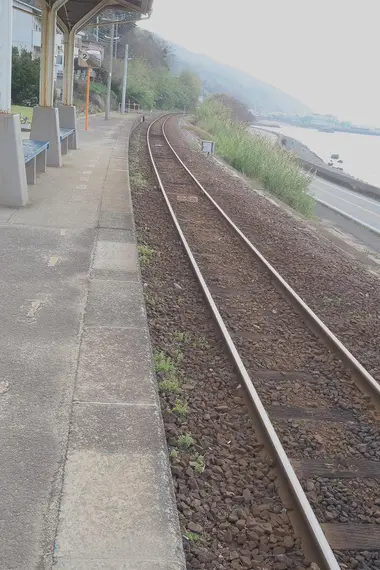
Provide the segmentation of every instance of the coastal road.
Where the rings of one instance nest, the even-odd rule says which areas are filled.
[[[315,177],[310,185],[310,191],[317,201],[315,212],[315,216],[328,220],[334,224],[339,226],[349,233],[359,238],[362,242],[380,252],[380,200],[373,199],[321,178]],[[274,145],[278,139],[278,133],[268,131],[264,128],[259,128],[251,127],[255,133],[268,138]],[[309,150],[300,143],[302,148]],[[308,159],[311,157],[307,156],[304,158]],[[379,232],[377,236],[375,232]]]
[[[330,206],[339,210],[355,219],[360,223],[376,230],[380,233],[380,202],[367,196],[365,196],[323,179],[316,177],[310,185],[311,192],[316,199]]]

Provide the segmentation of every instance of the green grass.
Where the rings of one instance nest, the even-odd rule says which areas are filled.
[[[252,134],[246,125],[232,121],[230,112],[222,104],[212,101],[205,101],[199,108],[197,112],[199,127],[212,134],[216,144],[216,152],[229,164],[248,177],[260,181],[267,190],[293,208],[306,216],[311,216],[314,210],[315,203],[308,189],[311,178],[299,166],[295,157],[283,149],[272,144],[270,140]]]
[[[175,373],[175,369],[173,361],[170,356],[166,356],[164,352],[160,350],[160,352],[156,351],[154,354],[154,358],[155,368],[156,373],[168,375],[172,375]]]
[[[161,381],[158,385],[158,389],[160,393],[168,393],[179,394],[180,392],[180,386],[178,380],[174,377],[170,377]]]
[[[149,264],[153,258],[155,254],[155,250],[147,246],[143,245],[140,245],[136,248],[138,249],[139,259],[141,266],[145,266]]]
[[[140,172],[135,172],[130,175],[130,182],[132,186],[139,190],[143,189],[147,186],[147,182],[146,181]]]
[[[191,435],[192,434],[187,433],[186,434],[180,435],[177,440],[177,443],[180,448],[184,449],[188,449],[194,445],[195,441]]]
[[[195,533],[188,531],[184,534],[184,535],[187,540],[191,542],[202,542],[203,540],[202,536],[199,535]]]
[[[30,122],[32,121],[33,111],[33,107],[30,107],[13,105],[12,104],[11,111],[14,114],[21,114],[26,117],[29,121]]]
[[[90,87],[90,91],[93,93],[100,95],[107,95],[107,86],[102,83],[98,82],[91,82]]]
[[[176,364],[180,364],[182,363],[184,359],[184,355],[182,351],[179,349],[174,349],[172,352],[172,357]]]
[[[176,376],[176,371],[174,363],[171,357],[166,355],[163,351],[156,351],[153,356],[154,356],[155,372],[160,376],[162,380],[158,384],[158,388],[160,393],[172,393],[176,394],[180,393],[180,387],[179,382]]]
[[[204,473],[203,472],[205,468],[205,463],[204,456],[199,454],[196,460],[197,461],[191,461],[190,464],[198,474]]]
[[[196,338],[194,342],[194,346],[195,348],[199,348],[203,350],[206,350],[210,348],[210,345],[204,335],[200,335],[200,336]]]
[[[176,331],[174,334],[174,341],[178,343],[184,344],[190,341],[190,335],[187,333],[183,331]]]
[[[175,405],[172,409],[171,411],[179,416],[183,417],[187,417],[188,413],[188,406],[187,402],[177,399]]]
[[[144,292],[144,297],[147,308],[148,307],[153,310],[154,309],[155,309],[157,304],[156,297],[148,292]]]
[[[210,133],[196,126],[192,125],[184,128],[190,132],[192,132],[197,135],[201,138],[205,140],[209,140],[211,137]]]

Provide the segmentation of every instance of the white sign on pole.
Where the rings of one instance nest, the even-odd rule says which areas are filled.
[[[80,50],[78,54],[78,66],[85,69],[89,68],[93,69],[101,67],[102,60],[101,52],[97,50],[92,50]]]
[[[209,154],[213,154],[215,151],[215,142],[213,141],[208,141],[202,140],[201,142],[201,146],[202,152]]]

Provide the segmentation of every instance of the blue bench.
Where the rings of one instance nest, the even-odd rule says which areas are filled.
[[[69,148],[73,148],[74,138],[75,129],[68,129],[60,128],[60,134],[61,150],[62,154],[67,154]]]
[[[49,142],[30,140],[23,140],[24,162],[25,162],[26,170],[27,184],[36,184],[36,172],[45,172],[46,170],[47,151],[49,147]]]

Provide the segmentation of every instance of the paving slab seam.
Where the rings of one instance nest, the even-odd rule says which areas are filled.
[[[69,419],[69,426],[64,455],[62,463],[63,467],[61,474],[61,491],[60,495],[56,526],[54,535],[56,540],[58,535],[60,520],[62,500],[62,492],[64,484],[65,472],[65,468],[67,461],[69,451],[70,439],[72,424],[74,405],[77,403],[74,399],[76,384],[78,373],[83,336],[84,326],[84,317],[88,300],[90,283],[90,273],[93,263],[97,244],[98,232],[97,231],[92,248],[88,273],[88,281],[86,291],[85,301],[81,312],[79,333],[78,331],[79,343],[77,357],[77,361],[75,373],[75,378],[72,392],[70,416]],[[52,552],[53,558],[53,564],[54,566],[54,561],[56,549],[56,543]],[[103,180],[103,188],[105,184],[106,174]],[[100,216],[101,202],[100,200],[99,207],[99,214]]]
[[[71,394],[71,403],[69,415],[69,421],[68,430],[62,465],[60,484],[60,492],[58,500],[58,508],[54,537],[56,538],[58,533],[62,500],[62,494],[64,485],[65,471],[69,450],[74,404],[74,397],[80,359],[81,348],[84,328],[84,316],[88,300],[89,292],[89,283],[87,281],[85,297],[80,316],[78,336],[79,342],[77,352],[77,356],[74,381]],[[94,239],[90,259],[90,267],[91,267],[95,251],[96,243],[96,239]],[[52,554],[53,559],[52,561],[54,566],[55,545],[54,543]]]
[[[90,273],[94,258],[97,244],[98,232],[97,232],[92,247],[88,272],[88,282],[86,288],[86,292],[85,299],[81,313],[80,320],[80,324],[78,334],[79,341],[76,366],[75,374],[75,378],[72,391],[70,415],[69,418],[69,426],[66,443],[64,456],[62,464],[63,466],[61,477],[61,491],[60,495],[56,526],[54,536],[57,537],[58,533],[61,510],[62,498],[62,493],[64,482],[65,472],[65,468],[68,456],[72,423],[74,405],[76,404],[74,397],[78,373],[84,328],[84,317],[88,300],[90,283]],[[103,180],[103,188],[105,184],[106,174]],[[101,200],[99,206],[99,213],[101,208]],[[53,557],[54,559],[55,547],[54,545]],[[66,230],[68,228],[61,228]]]
[[[68,431],[64,453],[63,459],[61,463],[61,468],[57,474],[60,478],[60,482],[59,486],[61,491],[58,501],[58,509],[54,536],[56,537],[58,532],[62,495],[63,483],[64,485],[65,467],[69,450],[70,437],[73,413],[73,409],[75,404],[74,397],[76,382],[78,371],[84,326],[84,316],[89,294],[89,282],[87,282],[85,297],[79,321],[79,329],[78,333],[79,343],[77,351],[77,356],[74,382],[71,397],[71,407],[69,417],[69,422]],[[92,266],[97,242],[97,234],[93,242],[90,258],[89,271]],[[67,228],[59,226],[53,226],[43,226],[50,228],[59,228],[66,233],[68,230],[77,231],[73,228]],[[34,227],[29,224],[16,224],[19,225],[23,225],[29,228]],[[103,180],[103,188],[105,184],[106,174]],[[9,226],[16,225],[11,223],[10,222]],[[35,227],[41,228],[41,224]],[[52,555],[54,558],[54,549]]]

